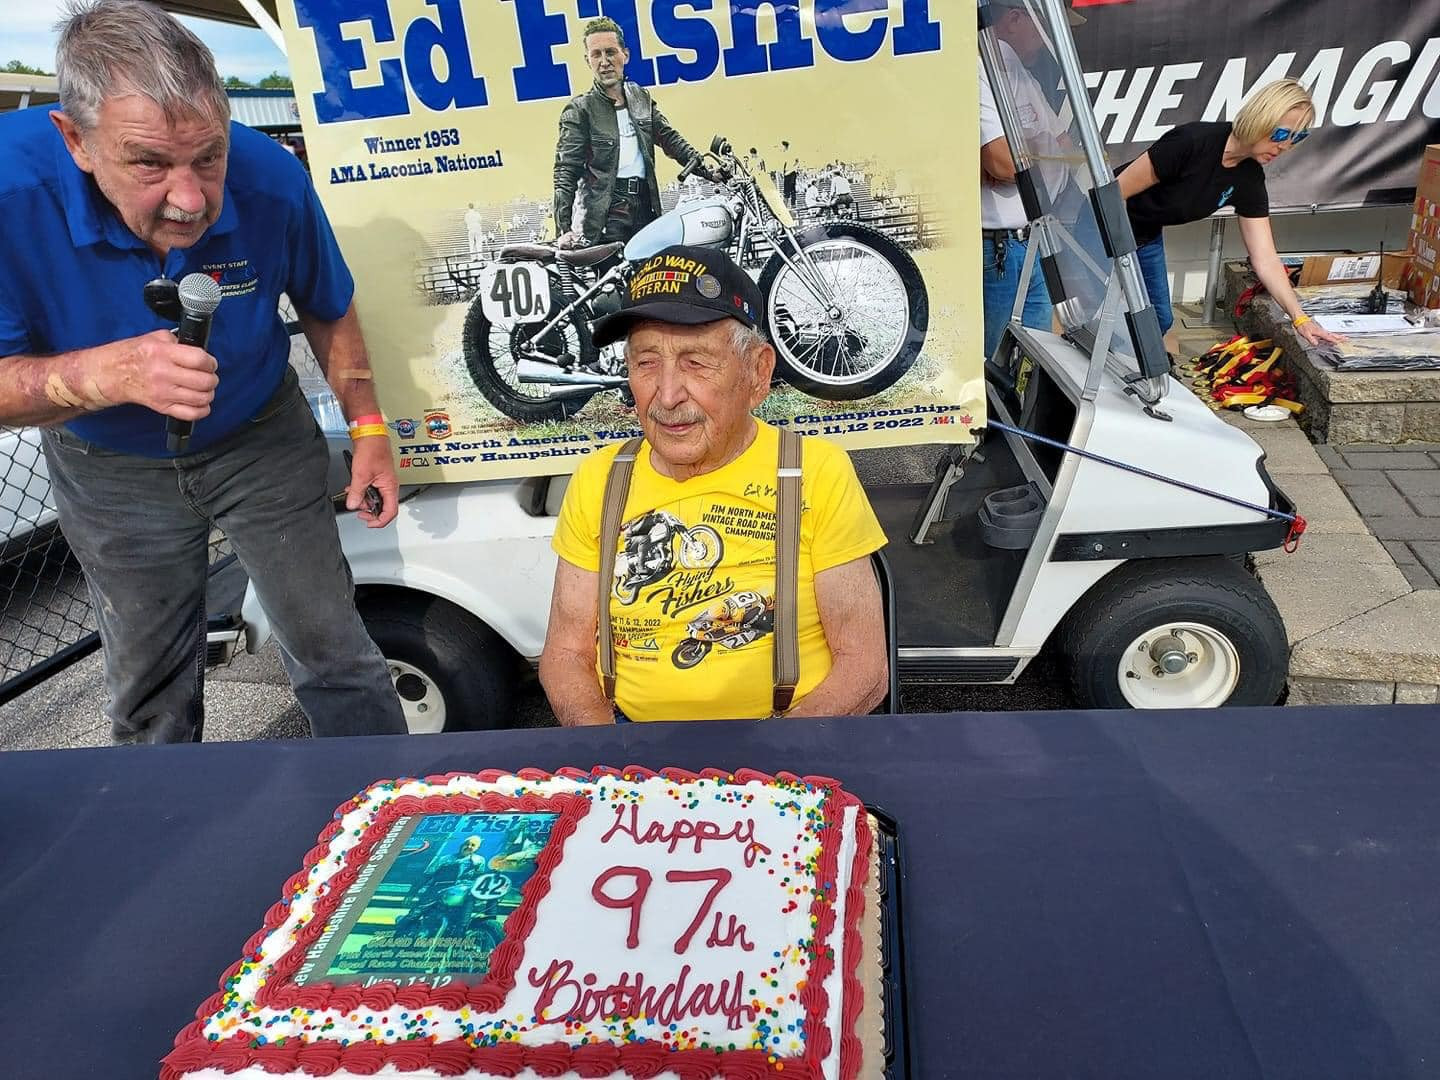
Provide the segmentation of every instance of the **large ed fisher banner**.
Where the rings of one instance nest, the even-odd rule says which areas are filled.
[[[777,351],[776,384],[758,412],[762,419],[859,447],[968,440],[983,418],[977,142],[977,71],[974,6],[935,0],[286,0],[280,7],[313,177],[357,281],[356,301],[405,483],[567,472],[598,445],[639,434],[621,345],[595,348],[592,322],[616,308],[631,278],[704,275],[704,267],[656,263],[655,253],[676,242],[724,250],[755,278],[767,305],[762,324]],[[604,56],[588,62],[582,31],[598,15],[620,27],[591,45],[624,42],[625,109],[606,97]],[[703,169],[686,170],[687,146],[705,154]],[[568,230],[584,240],[558,250],[553,242]]]

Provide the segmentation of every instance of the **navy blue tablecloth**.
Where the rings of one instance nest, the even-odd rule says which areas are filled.
[[[339,802],[377,778],[471,769],[642,764],[827,773],[900,823],[914,1077],[1402,1078],[1440,1075],[1440,710],[1423,706],[1385,709],[1241,710],[1199,714],[965,714],[749,724],[633,725],[605,729],[0,754],[0,1073],[15,1080],[153,1077],[173,1038],[234,959]]]

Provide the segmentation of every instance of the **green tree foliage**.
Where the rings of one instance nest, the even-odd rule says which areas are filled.
[[[31,66],[20,61],[12,59],[5,64],[2,70],[6,73],[17,74],[48,76],[54,74],[32,66]]]

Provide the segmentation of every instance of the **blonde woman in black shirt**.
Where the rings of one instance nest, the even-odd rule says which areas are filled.
[[[1174,323],[1162,235],[1163,227],[1204,219],[1227,205],[1234,206],[1242,237],[1257,277],[1290,317],[1298,334],[1311,344],[1344,340],[1320,327],[1303,310],[1274,245],[1263,167],[1302,144],[1317,113],[1307,90],[1296,80],[1283,78],[1262,88],[1241,108],[1233,123],[1199,121],[1176,126],[1123,169],[1118,178],[1137,243],[1140,268],[1164,333]]]

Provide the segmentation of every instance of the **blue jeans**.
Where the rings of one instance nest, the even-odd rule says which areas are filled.
[[[151,459],[106,450],[57,427],[44,430],[43,442],[62,530],[85,573],[104,648],[108,716],[116,743],[177,742],[198,739],[203,722],[204,592],[207,578],[208,540],[212,525],[224,531],[272,621],[291,683],[316,735],[406,733],[405,719],[385,663],[355,609],[352,577],[342,552],[326,484],[329,453],[292,371],[279,390],[254,418],[214,447],[172,459]]]
[[[1162,334],[1168,333],[1174,322],[1163,239],[1163,235],[1137,247],[1136,252],[1141,273],[1152,305],[1156,312]]]
[[[1027,246],[1013,237],[1000,240],[986,233],[982,240],[982,274],[984,313],[984,346],[986,359],[993,355],[1011,315],[1018,291]],[[1023,309],[1022,324],[1028,327],[1049,331],[1052,325],[1052,306],[1037,256]]]

